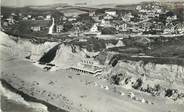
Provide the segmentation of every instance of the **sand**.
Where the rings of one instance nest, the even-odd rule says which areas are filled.
[[[97,82],[105,87],[109,84],[105,81],[99,81],[92,76],[82,75],[76,75],[75,72],[63,70],[52,72],[47,72],[35,66],[29,62],[24,60],[20,60],[16,59],[17,60],[12,60],[4,63],[2,77],[5,80],[15,88],[31,96],[49,103],[65,110],[73,112],[89,112],[87,111],[100,112],[104,111],[107,112],[114,112],[112,111],[121,112],[152,112],[158,111],[161,112],[167,112],[171,110],[178,112],[182,112],[184,108],[183,105],[175,104],[166,104],[167,100],[155,97],[148,95],[144,95],[145,98],[150,100],[154,102],[154,104],[148,104],[142,103],[138,101],[135,101],[128,97],[128,91],[122,88],[118,90],[124,91],[126,95],[122,96],[113,90],[111,85],[108,86],[109,89],[107,90],[98,86],[95,86],[95,82]],[[136,92],[134,93],[141,98],[142,93]]]

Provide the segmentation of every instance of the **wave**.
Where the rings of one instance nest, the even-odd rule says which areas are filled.
[[[0,88],[1,102],[1,111],[8,112],[49,112],[47,106],[44,105],[40,103],[30,101],[26,101],[22,96],[10,90],[2,85],[2,81],[0,84]]]

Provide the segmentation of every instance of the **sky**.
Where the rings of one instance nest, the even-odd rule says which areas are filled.
[[[19,7],[31,5],[46,5],[50,4],[63,3],[69,3],[67,4],[72,5],[76,3],[87,3],[89,5],[107,4],[112,4],[110,3],[119,4],[127,4],[138,3],[144,1],[154,1],[152,0],[1,0],[1,5],[4,6],[14,6]],[[159,0],[162,1],[169,1],[167,0]],[[174,0],[168,0],[171,1],[176,1]],[[180,1],[184,1],[184,0],[178,0]]]

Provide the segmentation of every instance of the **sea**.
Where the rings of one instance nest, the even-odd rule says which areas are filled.
[[[62,110],[47,103],[39,100],[37,100],[26,95],[21,94],[12,88],[6,83],[1,80],[0,83],[0,92],[1,100],[0,107],[0,112],[68,112],[63,110]]]

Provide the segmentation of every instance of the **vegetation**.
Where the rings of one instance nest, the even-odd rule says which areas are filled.
[[[101,34],[116,34],[117,32],[115,28],[111,27],[104,27],[106,28],[102,28],[101,32],[103,33]]]
[[[124,77],[123,74],[119,74],[111,76],[111,83],[116,85],[120,85],[120,81],[122,81]]]

